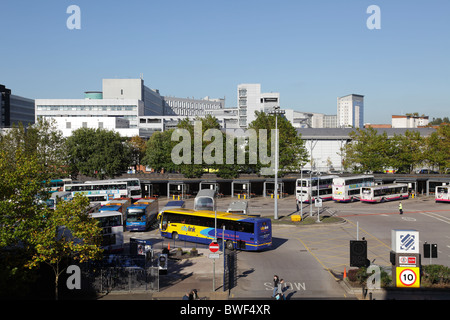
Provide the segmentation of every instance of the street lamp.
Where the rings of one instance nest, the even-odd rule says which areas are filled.
[[[278,131],[277,122],[278,114],[285,114],[285,111],[280,109],[280,106],[274,106],[272,111],[269,112],[269,114],[274,114],[275,116],[276,123],[275,132],[275,178],[274,199],[274,219],[277,220],[278,218],[278,204],[277,200],[278,196],[278,158],[279,152]]]

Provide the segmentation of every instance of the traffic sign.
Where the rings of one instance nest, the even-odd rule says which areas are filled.
[[[419,288],[420,288],[420,268],[416,267],[397,267],[396,270],[396,280],[397,287]]]
[[[219,249],[219,245],[218,243],[213,241],[209,246],[209,250],[213,253],[216,253]]]

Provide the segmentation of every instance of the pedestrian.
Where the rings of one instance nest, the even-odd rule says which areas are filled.
[[[276,295],[278,290],[279,278],[277,275],[274,275],[273,280],[273,292],[272,297],[273,299]]]
[[[284,279],[281,279],[278,284],[277,290],[277,294],[278,298],[277,300],[285,300],[284,293],[283,293],[285,285],[284,283]]]
[[[402,215],[403,214],[403,210],[402,203],[400,200],[399,207],[399,214]]]

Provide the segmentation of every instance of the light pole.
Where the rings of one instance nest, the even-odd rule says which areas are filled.
[[[278,196],[278,157],[279,153],[278,132],[277,122],[278,114],[284,114],[285,112],[286,111],[280,109],[280,106],[274,106],[272,111],[268,113],[270,114],[274,114],[275,116],[275,125],[276,123],[275,130],[275,178],[274,199],[274,219],[277,220],[278,218],[278,204],[277,200]]]

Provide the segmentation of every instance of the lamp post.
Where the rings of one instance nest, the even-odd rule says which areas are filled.
[[[275,178],[274,199],[274,219],[277,220],[278,218],[278,204],[277,200],[278,196],[278,158],[279,152],[278,131],[277,122],[278,114],[284,114],[285,112],[286,111],[280,109],[280,106],[274,106],[272,111],[268,113],[270,114],[274,114],[275,116],[275,147]]]

